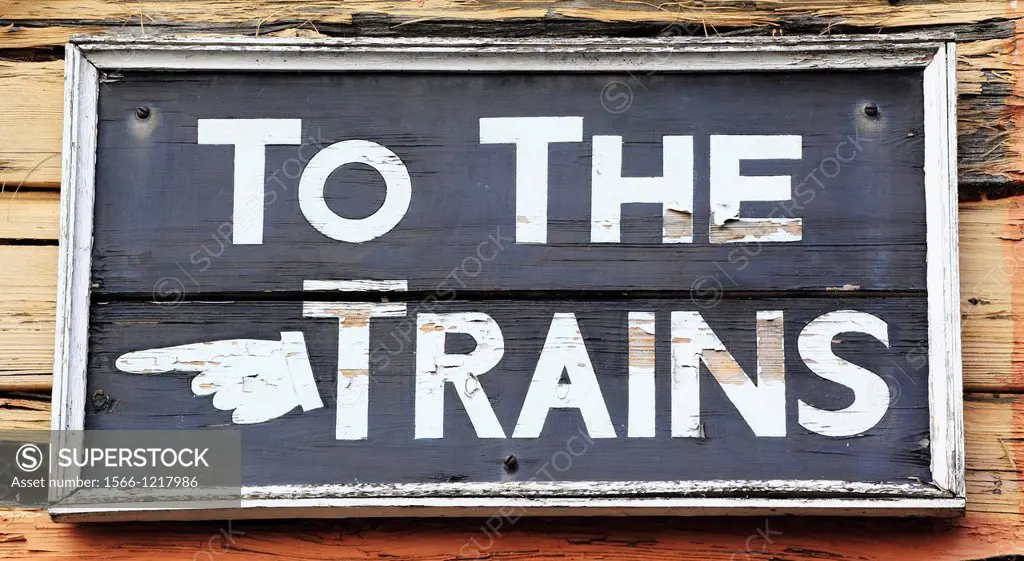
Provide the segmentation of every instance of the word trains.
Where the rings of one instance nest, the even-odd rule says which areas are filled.
[[[787,427],[786,380],[783,311],[756,311],[756,373],[752,380],[698,311],[672,311],[670,320],[671,436],[697,439],[701,434],[700,380],[702,363],[757,437],[786,437]],[[280,341],[218,341],[128,353],[118,358],[117,367],[122,371],[149,374],[174,370],[204,372],[193,380],[193,390],[198,396],[219,392],[213,403],[218,409],[235,409],[235,423],[262,422],[282,415],[301,405],[304,410],[321,407],[301,332],[284,332]],[[478,438],[507,438],[480,380],[500,363],[506,350],[501,328],[491,316],[480,312],[416,314],[415,399],[415,438],[424,439],[443,438],[445,385],[453,384]],[[881,376],[832,353],[832,338],[845,333],[863,333],[879,341],[879,350],[889,347],[888,323],[873,315],[851,309],[824,313],[806,324],[797,337],[798,356],[812,373],[853,390],[853,402],[841,410],[824,410],[798,400],[797,420],[804,429],[829,437],[844,437],[863,433],[877,424],[889,408],[888,387]],[[577,409],[592,438],[613,438],[617,436],[575,314],[554,313],[514,430],[512,438],[539,438],[550,409]],[[367,439],[370,384],[370,321],[374,318],[405,317],[407,304],[307,301],[303,303],[304,317],[337,319],[338,338],[336,439],[358,440]],[[628,312],[628,437],[655,437],[655,312]],[[475,349],[465,353],[446,353],[446,336],[459,333],[474,339]],[[351,284],[370,281],[305,281],[306,290],[351,289]],[[391,290],[404,290],[405,281],[375,281],[394,284]]]
[[[697,439],[701,434],[700,371],[703,363],[757,437],[786,437],[786,407],[783,311],[757,311],[756,316],[757,362],[755,380],[750,378],[698,311],[671,311],[671,436]],[[452,384],[479,438],[506,438],[479,378],[496,367],[506,351],[501,328],[493,318],[481,312],[419,313],[416,318],[415,438],[443,438],[445,384]],[[833,354],[832,339],[842,333],[866,333],[888,348],[888,325],[875,315],[849,310],[828,312],[810,321],[799,334],[797,344],[801,359],[814,374],[852,389],[854,402],[842,410],[823,410],[798,401],[798,424],[813,432],[832,437],[852,436],[872,428],[888,410],[889,396],[879,399],[871,393],[888,386],[880,376]],[[577,409],[593,439],[617,437],[575,314],[554,313],[515,428],[512,438],[539,438],[550,409]],[[368,364],[364,361],[368,350],[368,323],[357,319],[403,313],[402,304],[306,303],[306,315],[339,318],[338,403],[338,439],[363,439],[367,438]],[[628,437],[655,437],[655,314],[651,312],[628,312]],[[457,333],[472,337],[476,347],[469,353],[446,354],[445,336]]]

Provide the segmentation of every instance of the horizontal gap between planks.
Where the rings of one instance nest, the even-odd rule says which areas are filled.
[[[58,246],[58,240],[49,239],[17,238],[12,239],[4,239],[0,240],[0,245],[19,246]]]
[[[988,200],[995,200],[1017,196],[1024,194],[1024,182],[1012,181],[996,181],[985,179],[964,178],[959,181],[958,190],[958,203],[978,202]]]
[[[93,303],[140,302],[154,302],[162,305],[188,303],[238,301],[296,301],[413,302],[431,299],[439,302],[462,301],[511,300],[534,301],[653,299],[670,300],[690,300],[701,305],[706,306],[720,300],[803,298],[831,299],[840,298],[918,297],[927,296],[926,290],[803,290],[769,291],[726,290],[707,297],[687,290],[673,291],[641,290],[604,290],[596,291],[562,290],[539,291],[535,290],[512,290],[508,291],[447,289],[443,291],[375,291],[371,290],[354,292],[340,291],[225,292],[216,292],[197,294],[185,294],[178,298],[154,299],[153,293],[122,293],[92,292]]]
[[[0,61],[13,62],[47,62],[57,60],[63,60],[64,56],[64,46],[40,46],[38,47],[0,48]],[[0,22],[0,26],[5,25]]]

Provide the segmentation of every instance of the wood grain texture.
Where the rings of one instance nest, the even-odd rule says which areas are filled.
[[[961,203],[959,208],[960,228],[962,339],[963,349],[964,385],[967,390],[1024,390],[1024,356],[1020,355],[1015,342],[1020,340],[1019,325],[1024,325],[1024,302],[1018,294],[1021,290],[1019,280],[1024,272],[1024,197],[1011,197],[995,201]]]
[[[637,73],[616,72],[487,74],[483,73],[310,73],[300,76],[215,72],[124,72],[101,93],[92,278],[94,293],[153,295],[161,282],[175,282],[188,297],[221,293],[299,291],[303,280],[336,278],[407,279],[410,291],[473,293],[492,290],[822,291],[850,285],[866,292],[925,289],[925,212],[922,72],[911,69],[855,72]],[[298,169],[340,139],[367,139],[397,153],[411,179],[411,202],[394,227],[361,244],[341,243],[311,226],[312,216],[301,204]],[[748,174],[789,175],[793,202],[744,204],[743,217],[802,217],[802,236],[794,243],[757,242],[717,243],[720,229],[733,241],[752,238],[739,221],[710,226],[709,161],[715,135],[800,135],[798,158],[747,162]],[[263,208],[258,210],[260,245],[227,244],[224,233],[232,230],[232,205],[251,205],[233,193],[232,146],[198,142],[202,119],[217,116],[302,119],[301,146],[273,146],[266,151]],[[682,197],[693,228],[692,243],[663,243],[662,210],[634,203],[600,211],[592,200],[616,180],[599,187],[592,168],[605,159],[596,139],[607,134],[623,137],[622,158],[614,174],[626,177],[660,177],[665,172],[663,135],[692,135],[693,148],[671,157],[693,174],[692,195]],[[553,115],[581,116],[580,141],[551,145],[547,195],[519,193],[516,149],[508,143],[481,142],[484,118]],[[349,166],[331,175],[324,198],[328,207],[346,217],[367,216],[384,203],[381,175],[365,166]],[[544,218],[517,215],[521,199],[545,196]],[[546,244],[514,243],[520,225],[546,231]],[[877,119],[863,113],[864,99],[877,104],[883,113]],[[235,237],[250,219],[235,209]],[[140,103],[150,108],[153,117],[143,121],[134,114]],[[344,104],[337,103],[337,91],[346,91]]]
[[[202,0],[181,4],[167,1],[142,1],[129,4],[99,0],[76,2],[68,0],[14,0],[4,9],[3,18],[9,21],[31,21],[36,23],[65,20],[110,24],[148,26],[182,24],[201,22],[212,25],[229,24],[255,30],[279,23],[343,24],[352,22],[358,14],[382,14],[395,18],[396,22],[419,19],[451,19],[477,21],[510,19],[567,17],[605,22],[620,21],[636,22],[641,21],[669,23],[694,22],[712,29],[719,27],[777,27],[802,19],[806,25],[874,29],[974,23],[1011,17],[1004,1],[974,0],[956,4],[934,2],[893,5],[863,0],[842,3],[825,0],[814,0],[797,4],[776,0],[759,3],[755,6],[735,0],[708,3],[690,11],[681,1],[658,5],[618,0],[590,0],[567,6],[553,5],[548,2],[509,0],[482,4],[460,0],[428,0],[410,3],[395,3],[378,0],[362,0],[355,2],[280,0]]]
[[[965,388],[969,391],[1024,391],[1024,355],[1015,350],[1015,325],[1024,326],[1024,289],[1015,288],[1014,281],[1024,273],[1024,197],[1011,197],[994,201],[962,202],[959,209],[961,254],[961,297]],[[52,292],[55,285],[56,251],[49,247],[7,247],[0,264],[0,271],[11,271],[7,281],[14,289],[7,298],[31,315],[22,317],[29,325],[53,326],[55,312]],[[18,348],[0,347],[0,373],[0,389],[50,387],[53,341],[51,328],[30,330],[12,326],[16,332],[0,331],[0,338],[17,342]],[[51,206],[41,214],[51,215],[57,213],[57,202],[55,198],[38,204]],[[24,286],[49,288],[26,293]],[[1015,292],[1019,292],[1016,308],[1013,300]]]
[[[10,23],[0,26],[0,49],[18,49],[51,48],[58,47],[66,43],[72,36],[80,34],[97,34],[106,32],[108,28],[97,26],[47,26],[43,27],[27,26]],[[1,12],[0,17],[4,17]]]
[[[20,62],[0,61],[0,107],[4,108],[0,115],[0,180],[6,190],[13,190],[22,185],[37,185],[55,187],[60,185],[60,149],[62,133],[63,97],[63,62]]]
[[[368,439],[334,440],[335,418],[342,402],[361,399],[339,395],[338,352],[350,356],[356,349],[338,349],[338,318],[303,318],[303,302],[184,303],[171,307],[148,303],[114,302],[94,305],[91,317],[87,396],[102,390],[116,405],[98,410],[86,406],[85,429],[183,430],[230,426],[242,433],[245,485],[472,482],[541,480],[548,461],[570,445],[575,457],[556,477],[558,481],[629,481],[803,479],[893,482],[930,481],[928,435],[927,333],[922,296],[727,299],[705,308],[689,300],[498,300],[407,303],[408,316],[373,319],[369,327],[369,370],[353,376],[368,376]],[[114,366],[125,353],[154,348],[233,339],[279,340],[283,332],[302,332],[324,408],[308,411],[294,410],[268,423],[231,426],[232,412],[215,410],[207,397],[196,398],[188,388],[195,373],[133,374]],[[693,333],[669,329],[670,311],[698,310],[745,371],[715,366],[726,386],[749,376],[778,372],[785,380],[785,403],[763,405],[782,414],[785,438],[757,438],[767,421],[759,416],[752,429],[707,374],[700,378],[701,438],[672,438],[670,399],[673,373],[669,356],[673,338],[697,338]],[[879,375],[881,386],[863,397],[887,411],[878,424],[854,438],[833,438],[809,432],[798,425],[796,399],[829,411],[849,405],[852,395],[811,372],[797,352],[797,336],[810,321],[832,311],[853,309],[888,322],[889,349],[870,336],[850,334],[834,347],[839,355]],[[439,434],[431,439],[413,433],[426,423],[410,414],[424,405],[416,403],[416,372],[425,349],[422,332],[441,328],[430,324],[418,327],[415,315],[427,313],[483,312],[496,321],[503,336],[501,360],[472,382],[444,384]],[[570,355],[569,380],[583,384],[576,361],[592,362],[600,406],[611,416],[604,430],[592,412],[584,425],[577,409],[523,412],[531,383],[544,388],[544,382],[532,381],[554,314],[574,314],[588,357]],[[656,411],[656,434],[650,438],[627,438],[627,313],[631,311],[653,311],[656,318],[655,388],[649,406]],[[499,425],[497,437],[481,438],[470,422],[459,392],[471,397],[478,392],[489,402]],[[755,313],[761,310],[785,310],[776,324],[785,358],[775,361],[754,346],[769,336],[755,331]],[[445,352],[457,355],[479,348],[464,334],[443,341]],[[277,443],[285,442],[306,461],[299,465],[283,460]],[[519,470],[507,474],[500,465],[510,453],[518,458]],[[539,421],[536,438],[519,434],[520,426]],[[214,359],[225,371],[232,366],[230,353]],[[334,465],[337,472],[325,476],[323,465]],[[579,452],[581,436],[591,443]]]
[[[919,521],[866,521],[764,518],[683,520],[649,519],[598,521],[591,519],[518,519],[515,524],[501,518],[482,520],[241,522],[219,523],[76,526],[51,522],[45,513],[34,511],[7,511],[0,520],[0,552],[8,558],[107,560],[152,559],[215,559],[316,560],[323,559],[356,560],[394,558],[411,561],[434,561],[442,559],[488,559],[499,561],[530,559],[662,559],[672,561],[697,561],[760,558],[784,561],[810,561],[824,559],[870,561],[909,560],[964,561],[1022,552],[1023,533],[1018,517],[972,513],[958,523]]]
[[[49,394],[0,394],[0,430],[29,430],[50,431],[50,405]]]
[[[55,246],[0,246],[0,306],[0,388],[36,389],[49,388],[52,378],[57,251]]]
[[[50,240],[55,242],[58,238],[59,222],[59,193],[42,191],[0,192],[0,240]]]

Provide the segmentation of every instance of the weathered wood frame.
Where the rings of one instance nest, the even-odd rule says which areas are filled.
[[[50,515],[68,520],[98,520],[374,516],[491,516],[498,511],[542,515],[745,515],[769,513],[797,513],[819,515],[957,515],[965,506],[957,219],[955,46],[949,35],[902,34],[889,36],[807,37],[731,39],[703,38],[527,40],[447,39],[332,39],[328,40],[166,37],[158,38],[116,37],[75,39],[67,46],[60,247],[52,428],[56,431],[82,430],[85,418],[87,353],[99,87],[103,73],[127,70],[322,71],[610,71],[645,72],[841,70],[922,68],[924,73],[925,177],[927,225],[930,445],[933,482],[898,484],[815,480],[811,481],[531,482],[243,487],[242,509],[118,510],[77,507],[51,507]]]

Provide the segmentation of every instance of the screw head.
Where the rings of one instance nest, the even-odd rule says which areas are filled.
[[[142,106],[136,107],[134,111],[135,115],[139,119],[144,120],[148,119],[151,115],[151,110],[149,107]]]
[[[879,109],[877,105],[873,103],[867,103],[863,109],[865,114],[870,117],[876,117],[879,113]]]
[[[513,472],[518,468],[518,459],[513,455],[509,455],[504,459],[503,464],[506,471]]]
[[[112,399],[101,389],[94,392],[91,399],[93,408],[94,410],[99,411],[110,407]]]

